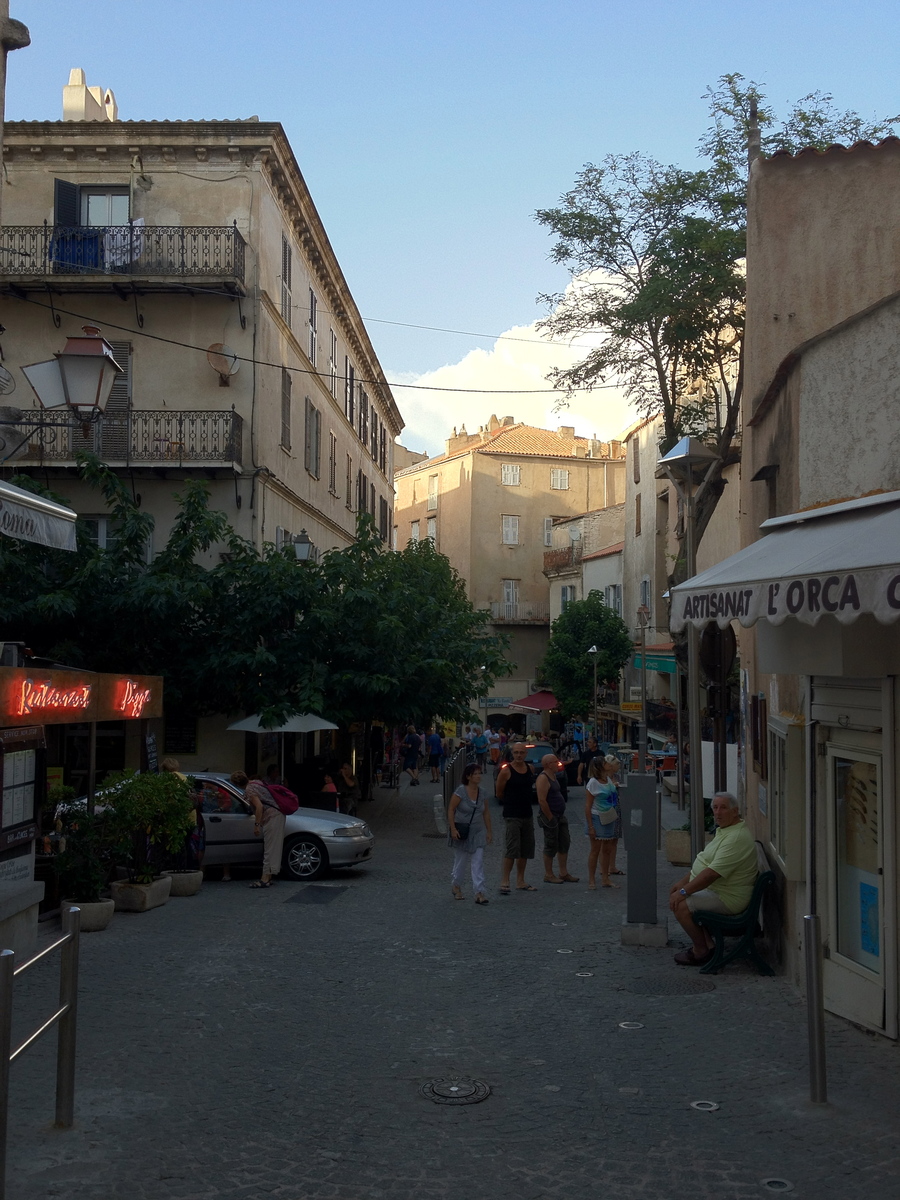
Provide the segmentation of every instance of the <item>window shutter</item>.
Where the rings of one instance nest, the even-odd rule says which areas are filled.
[[[54,225],[65,227],[76,227],[80,225],[80,188],[76,184],[60,179],[54,179]]]
[[[101,425],[100,445],[98,451],[105,462],[126,461],[129,457],[129,411],[131,406],[132,344],[126,341],[109,341],[115,360],[124,369],[123,374],[115,376]]]
[[[314,445],[313,468],[313,473],[317,480],[320,476],[321,444],[321,413],[319,409],[312,408],[313,418]]]
[[[545,547],[552,547],[552,533],[553,517],[548,517],[544,519],[544,530],[543,539]]]
[[[355,408],[355,370],[349,359],[349,357],[345,356],[345,414],[350,425],[354,426]]]
[[[310,399],[306,396],[305,401],[304,444],[304,462],[305,468],[309,471],[313,470],[313,458],[314,450],[313,439],[314,435],[313,414],[313,410]]]
[[[281,412],[281,444],[284,449],[291,450],[291,413],[292,391],[292,378],[290,372],[282,367]]]
[[[291,327],[292,303],[292,253],[290,244],[287,237],[283,234],[282,239],[281,306],[281,314],[288,327]]]

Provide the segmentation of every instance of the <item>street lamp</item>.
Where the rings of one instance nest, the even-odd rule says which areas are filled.
[[[642,603],[637,610],[637,616],[640,632],[641,656],[641,723],[638,740],[638,769],[642,774],[646,768],[647,737],[648,723],[646,677],[646,630],[650,615],[650,609]]]
[[[695,505],[705,491],[715,468],[722,461],[718,454],[695,438],[684,437],[658,461],[658,467],[673,485],[684,506],[685,522],[686,578],[691,579],[696,573]],[[702,776],[702,752],[699,692],[699,632],[691,621],[688,626],[688,710],[689,728],[688,741],[692,761],[690,779],[691,853],[692,861],[704,846],[704,806]],[[695,471],[703,473],[695,493],[694,488]],[[684,766],[683,748],[679,747],[679,760],[682,773]]]
[[[597,659],[599,652],[597,645],[595,644],[586,652],[593,658],[593,731],[595,740],[599,747],[598,713],[597,710]]]
[[[301,529],[300,534],[293,539],[293,546],[295,554],[297,560],[301,562],[315,561],[317,556],[317,549],[309,537],[305,529]]]
[[[83,336],[69,336],[63,351],[56,353],[52,360],[28,365],[22,368],[42,408],[49,410],[68,407],[84,426],[98,419],[105,410],[116,376],[123,373],[123,369],[115,360],[111,346],[101,335],[98,327],[87,325],[83,327]]]

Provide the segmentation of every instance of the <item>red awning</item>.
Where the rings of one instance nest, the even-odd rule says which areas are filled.
[[[554,694],[545,688],[512,703],[508,707],[528,710],[534,712],[546,711],[558,708],[558,702]]]

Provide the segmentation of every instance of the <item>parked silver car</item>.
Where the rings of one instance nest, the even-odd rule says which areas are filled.
[[[305,882],[319,878],[330,867],[348,867],[367,861],[373,853],[374,837],[368,825],[359,819],[318,809],[301,808],[286,817],[282,872],[287,878]],[[232,784],[228,775],[214,772],[192,772],[203,798],[201,806],[206,830],[206,848],[203,867],[228,864],[245,865],[262,865],[263,839],[254,833],[252,810],[241,789]]]

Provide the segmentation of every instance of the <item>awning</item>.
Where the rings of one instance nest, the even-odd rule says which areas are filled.
[[[690,624],[701,628],[714,619],[721,628],[736,619],[746,628],[762,618],[777,626],[790,617],[812,626],[828,613],[845,625],[868,613],[885,625],[900,618],[900,490],[767,520],[761,527],[766,535],[746,548],[672,589],[670,628],[675,632]]]
[[[547,711],[558,708],[558,702],[554,694],[548,690],[542,689],[510,704],[510,708],[522,709],[533,712]]]
[[[296,732],[307,733],[328,730],[337,730],[338,726],[314,714],[296,714],[289,717],[280,724],[271,728],[264,728],[261,723],[261,717],[256,714],[228,726],[228,730],[264,733],[273,733]]]
[[[78,516],[74,511],[9,483],[0,482],[0,534],[40,544],[53,548],[74,551],[76,547],[75,522]]]

